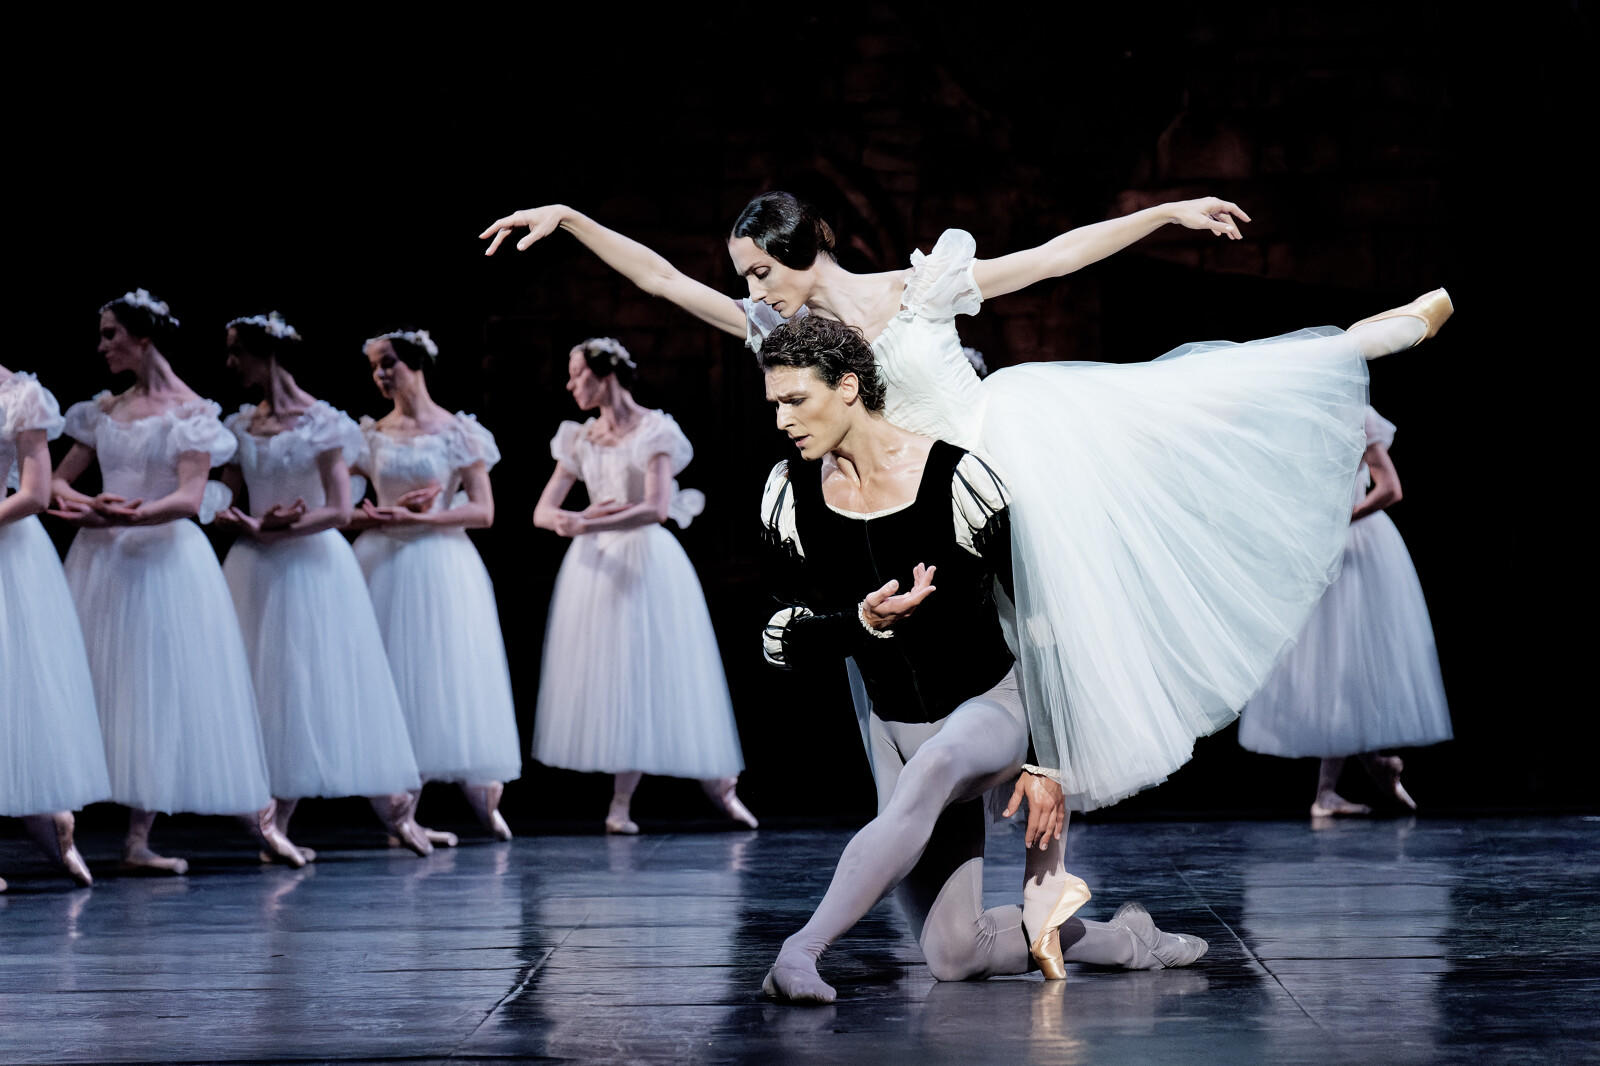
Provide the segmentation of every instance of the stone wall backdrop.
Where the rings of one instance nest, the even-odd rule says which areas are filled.
[[[754,532],[759,485],[781,450],[752,360],[737,341],[635,290],[562,234],[524,254],[482,258],[476,232],[511,209],[564,201],[658,250],[688,274],[737,295],[723,237],[750,195],[782,187],[816,202],[835,222],[846,267],[893,270],[951,226],[972,231],[984,256],[1030,247],[1067,229],[1156,203],[1210,193],[1239,202],[1254,218],[1240,243],[1169,228],[1105,263],[990,303],[961,329],[994,368],[1035,359],[1142,361],[1189,340],[1256,337],[1323,323],[1343,325],[1444,283],[1459,312],[1437,343],[1373,366],[1373,403],[1400,426],[1394,454],[1407,494],[1395,513],[1429,594],[1459,740],[1412,758],[1411,789],[1428,808],[1541,807],[1592,803],[1565,735],[1580,713],[1572,693],[1579,627],[1573,475],[1580,448],[1564,377],[1583,305],[1558,295],[1592,210],[1569,165],[1593,131],[1575,118],[1589,5],[1524,4],[1514,26],[1465,26],[1455,5],[1326,5],[1292,2],[1217,12],[1109,5],[950,11],[883,2],[776,23],[767,9],[709,8],[628,20],[615,13],[525,17],[509,24],[387,23],[338,39],[315,27],[217,27],[204,48],[141,29],[125,46],[138,74],[43,51],[17,78],[29,101],[16,163],[31,191],[14,205],[26,303],[20,349],[3,361],[39,373],[66,404],[103,386],[94,350],[95,306],[135,284],[157,291],[186,320],[181,369],[228,408],[243,399],[222,365],[222,323],[234,315],[281,308],[317,348],[305,384],[355,413],[382,411],[358,350],[362,338],[402,323],[430,327],[443,349],[433,388],[439,402],[477,412],[501,441],[496,528],[475,537],[495,576],[525,736],[530,738],[546,603],[565,543],[527,523],[551,464],[547,440],[573,411],[563,388],[566,350],[587,335],[617,336],[643,366],[638,398],[673,413],[698,448],[682,482],[707,491],[708,511],[682,534],[713,610],[745,740],[748,802],[760,815],[857,818],[872,802],[842,678],[777,675],[762,667],[755,637],[771,606]],[[1167,785],[1117,809],[1298,812],[1309,802],[1314,767],[1247,756],[1225,730]],[[610,783],[532,766],[507,798],[514,824],[598,822]],[[636,814],[708,814],[692,784],[647,781]]]

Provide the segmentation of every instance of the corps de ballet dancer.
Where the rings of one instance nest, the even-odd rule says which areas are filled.
[[[493,437],[471,414],[449,412],[431,399],[423,370],[437,357],[437,346],[425,331],[397,331],[368,340],[363,349],[376,387],[395,407],[380,420],[361,419],[365,447],[356,467],[372,484],[378,503],[364,500],[355,524],[366,527],[355,542],[355,553],[365,575],[422,780],[460,784],[478,820],[498,840],[511,840],[512,832],[498,809],[505,782],[521,776],[520,744],[502,634],[490,575],[465,531],[492,525],[495,510],[488,470],[501,458]],[[454,834],[424,830],[431,843],[454,844]]]
[[[532,752],[541,763],[566,769],[613,774],[615,792],[604,823],[607,833],[635,834],[640,830],[631,816],[631,799],[643,773],[695,779],[725,815],[753,829],[758,823],[735,791],[743,760],[729,692],[704,595],[687,555],[663,524],[670,520],[684,528],[704,507],[704,497],[695,490],[679,491],[674,479],[693,458],[693,448],[670,415],[641,406],[630,392],[637,365],[619,341],[592,337],[569,351],[567,388],[580,410],[598,412],[583,423],[563,421],[550,447],[557,464],[534,509],[534,525],[572,539],[555,582],[546,630]],[[582,513],[564,509],[562,503],[579,480],[585,484],[591,503]]]
[[[1324,595],[1298,639],[1242,714],[1238,742],[1249,751],[1283,757],[1316,757],[1321,760],[1311,816],[1370,815],[1372,807],[1346,799],[1336,791],[1347,758],[1357,757],[1384,797],[1410,811],[1417,806],[1401,782],[1402,760],[1386,750],[1425,746],[1449,740],[1453,734],[1429,615],[1418,576],[1402,538],[1386,510],[1402,499],[1400,479],[1389,452],[1397,427],[1369,407],[1366,414],[1367,447],[1355,481],[1352,517],[1340,575]]]
[[[1364,448],[1365,360],[1410,347],[1434,333],[1451,310],[1443,290],[1346,331],[1327,326],[1250,343],[1185,346],[1156,361],[1129,364],[1031,363],[999,369],[980,380],[962,350],[954,318],[979,312],[982,302],[1091,265],[1171,223],[1234,240],[1249,217],[1235,204],[1211,197],[1167,204],[1073,230],[1029,250],[982,260],[969,233],[950,229],[906,268],[856,275],[837,264],[832,230],[811,208],[784,192],[752,199],[726,237],[727,252],[749,295],[737,300],[686,276],[656,252],[561,204],[515,212],[486,228],[490,254],[519,229],[522,250],[561,228],[629,280],[755,348],[781,322],[812,313],[856,326],[869,339],[886,387],[885,417],[891,425],[968,449],[990,461],[1013,493],[1011,528],[1016,601],[1001,605],[1040,762],[1057,770],[1072,809],[1094,810],[1158,783],[1191,757],[1194,739],[1228,724],[1259,686],[1336,572],[1349,519],[1348,479]]]
[[[434,850],[412,817],[421,778],[361,568],[340,529],[348,523],[352,507],[349,468],[365,448],[361,429],[345,413],[307,393],[290,373],[302,347],[301,335],[277,313],[237,318],[227,324],[227,361],[245,386],[265,396],[224,420],[237,442],[233,463],[224,470],[237,504],[218,514],[216,523],[240,531],[223,565],[254,678],[278,828],[286,834],[298,801],[308,797],[366,796],[393,837],[421,856]]]
[[[92,873],[74,844],[75,810],[112,796],[92,684],[77,614],[55,550],[37,517],[50,503],[51,464],[47,441],[60,436],[65,424],[54,396],[32,375],[0,367],[0,815],[18,817],[39,847],[81,887],[93,884]]]
[[[991,466],[963,448],[898,429],[883,415],[884,390],[871,349],[856,328],[814,315],[771,332],[758,355],[778,425],[798,449],[798,458],[778,463],[769,477],[761,505],[765,537],[802,570],[796,604],[779,611],[768,624],[763,644],[769,661],[788,668],[852,657],[864,686],[868,708],[862,730],[878,792],[878,815],[848,843],[822,902],[804,927],[786,940],[763,985],[766,994],[791,1001],[832,1003],[836,994],[816,970],[821,953],[894,889],[936,980],[954,981],[1043,969],[1049,978],[1062,978],[1066,960],[1139,969],[1187,965],[1205,953],[1207,943],[1196,937],[1161,932],[1139,904],[1127,904],[1106,924],[1073,917],[1089,896],[1086,884],[1063,869],[1064,802],[1052,768],[1025,764],[1030,739],[1013,658],[1002,633],[992,589],[1010,585],[1010,504],[1004,485]],[[1028,858],[1023,906],[983,907],[984,793],[1016,779],[1007,815],[1029,798]]]
[[[113,801],[131,808],[123,864],[150,871],[183,874],[188,862],[155,853],[148,844],[156,813],[239,814],[266,853],[294,867],[306,860],[277,826],[249,666],[228,588],[210,544],[192,519],[208,521],[225,500],[214,497],[207,472],[232,458],[237,443],[220,422],[218,405],[195,394],[177,375],[160,348],[180,325],[166,304],[140,289],[109,302],[100,309],[99,350],[113,374],[132,373],[135,384],[118,395],[106,391],[67,410],[65,431],[75,442],[54,473],[52,513],[78,525],[64,568],[81,624],[100,718]],[[104,491],[92,497],[72,489],[72,483],[98,462]]]

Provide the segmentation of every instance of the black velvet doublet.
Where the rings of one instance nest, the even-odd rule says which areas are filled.
[[[854,657],[878,717],[886,721],[931,722],[944,718],[963,702],[987,691],[1004,678],[1014,661],[1001,631],[992,592],[994,575],[990,565],[958,545],[952,515],[952,483],[964,450],[941,440],[933,442],[914,503],[893,513],[867,519],[851,517],[833,510],[824,502],[818,465],[791,458],[789,468],[799,542],[804,546],[806,581],[812,592],[808,605],[820,612],[846,612],[853,617],[862,598],[894,578],[904,592],[913,586],[913,567],[919,563],[937,567],[934,591],[909,618],[894,626],[892,639],[875,638],[856,623],[847,653]]]

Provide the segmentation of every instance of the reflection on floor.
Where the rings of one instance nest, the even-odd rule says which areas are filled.
[[[1164,926],[1206,936],[1212,953],[1192,970],[1133,973],[1073,971],[1065,983],[1026,978],[964,984],[934,983],[890,904],[882,904],[824,960],[824,974],[842,993],[837,1006],[803,1010],[762,1001],[758,983],[781,938],[800,924],[823,889],[847,833],[815,830],[607,837],[532,837],[441,852],[428,860],[368,847],[370,837],[308,837],[320,859],[302,872],[256,865],[227,826],[165,831],[160,845],[191,857],[192,874],[177,880],[115,875],[115,840],[90,838],[86,850],[101,879],[92,891],[67,888],[19,839],[0,839],[0,871],[12,886],[0,899],[0,1058],[8,1063],[67,1062],[503,1060],[812,1063],[1255,1063],[1593,1060],[1600,1045],[1600,928],[1600,818],[1555,818],[1346,822],[1074,824],[1070,864],[1097,892],[1085,916],[1106,918],[1122,899],[1140,898]],[[1002,829],[991,839],[987,885],[992,903],[1015,897],[1020,880],[1020,839]]]

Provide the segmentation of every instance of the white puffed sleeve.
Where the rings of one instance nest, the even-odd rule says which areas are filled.
[[[744,298],[742,302],[745,312],[747,324],[746,346],[753,352],[759,353],[762,343],[769,334],[785,322],[784,318],[769,305]],[[797,319],[809,314],[809,309],[802,305],[795,313],[792,319]]]
[[[944,231],[928,255],[916,250],[911,254],[912,274],[907,281],[902,301],[904,307],[919,317],[947,322],[957,314],[973,315],[979,312],[982,298],[972,273],[976,250],[975,239],[967,231],[953,229]]]
[[[462,412],[456,412],[456,425],[451,429],[448,444],[448,456],[452,469],[461,469],[482,461],[489,470],[500,461],[501,455],[492,433],[478,422],[476,416]]]
[[[304,446],[312,458],[337,449],[343,461],[348,465],[353,465],[361,458],[366,446],[365,438],[360,426],[344,412],[320,400],[304,413],[301,424],[295,427],[295,432],[303,434]]]
[[[23,432],[43,430],[50,441],[58,438],[66,424],[55,397],[39,383],[33,375],[18,372],[12,375],[0,388],[0,434],[11,439]]]
[[[1397,428],[1395,424],[1382,417],[1373,407],[1367,406],[1365,414],[1365,425],[1366,441],[1368,445],[1376,443],[1381,444],[1386,448],[1392,446]]]
[[[804,558],[804,553],[798,533],[793,494],[789,481],[789,467],[787,461],[780,461],[771,470],[763,491],[761,517],[764,534],[773,544],[791,547],[796,558]]]
[[[172,423],[167,435],[166,458],[174,463],[181,454],[192,452],[207,452],[212,467],[226,464],[236,452],[238,443],[232,431],[225,427],[220,419],[220,406],[210,400],[201,400],[186,404],[172,412]]]
[[[571,421],[564,421],[560,425],[550,444],[552,458],[576,477],[582,478],[582,467],[577,453],[584,429],[584,425]]]
[[[112,394],[108,391],[102,391],[91,400],[75,403],[66,411],[64,431],[67,436],[76,441],[92,447],[96,447],[96,435],[99,424],[106,416],[106,408],[112,400]]]
[[[654,456],[663,454],[668,457],[671,473],[676,477],[693,459],[694,449],[674,419],[669,414],[657,413],[648,424],[643,426],[631,439],[634,461],[638,467],[647,469]]]

